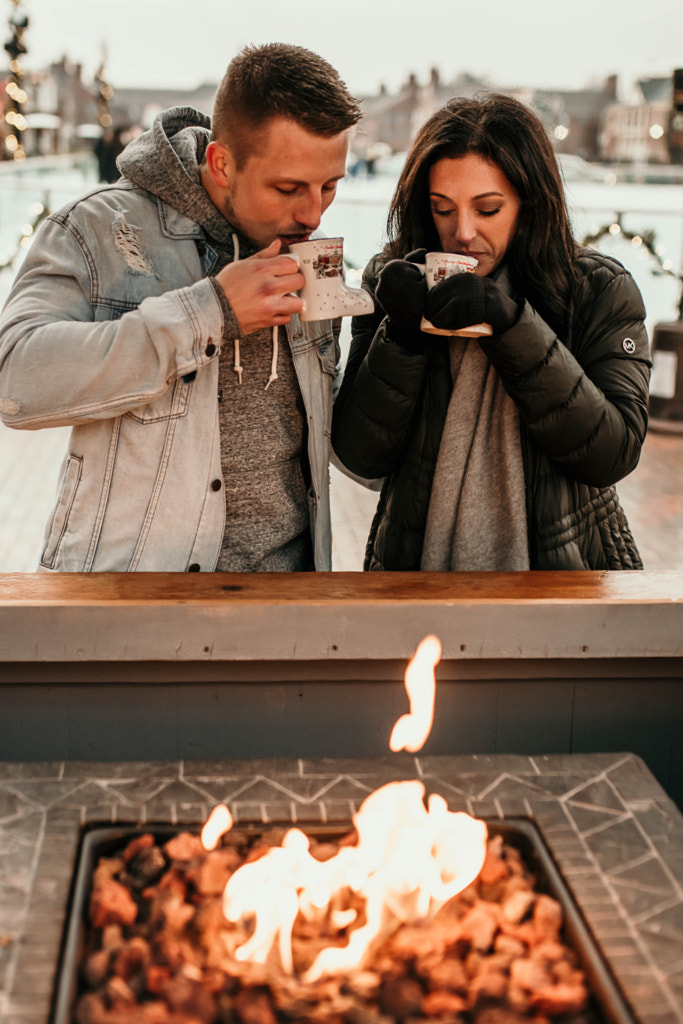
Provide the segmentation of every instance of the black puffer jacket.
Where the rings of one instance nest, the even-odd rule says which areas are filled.
[[[646,431],[648,383],[651,363],[641,295],[630,274],[617,261],[593,251],[585,251],[577,258],[577,281],[569,311],[567,336],[561,341],[528,302],[513,329],[480,343],[519,410],[525,473],[530,565],[532,569],[635,569],[643,567],[613,484],[636,468]],[[365,478],[385,477],[366,552],[366,570],[419,570],[428,508],[441,436],[452,389],[447,339],[431,336],[411,350],[392,341],[379,306],[374,314],[353,319],[353,340],[333,421],[333,447],[346,468]],[[383,258],[376,256],[365,271],[364,286],[373,294]]]

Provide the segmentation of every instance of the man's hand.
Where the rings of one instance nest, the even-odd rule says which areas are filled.
[[[277,238],[267,248],[240,262],[229,264],[218,273],[216,278],[231,306],[244,336],[260,329],[288,323],[292,314],[300,312],[303,306],[300,296],[289,294],[297,291],[303,287],[304,279],[293,259],[286,255],[278,255],[281,243]]]

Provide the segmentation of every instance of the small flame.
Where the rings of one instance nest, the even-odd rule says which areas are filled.
[[[232,828],[233,820],[228,807],[224,804],[219,804],[214,807],[209,816],[202,829],[200,839],[205,850],[211,851],[216,848],[221,837]]]
[[[400,717],[394,726],[389,743],[390,749],[395,752],[405,749],[411,752],[420,750],[430,733],[433,721],[436,684],[434,670],[441,657],[442,650],[440,640],[435,635],[428,635],[420,643],[406,670],[405,677],[405,686],[410,702],[410,712]]]

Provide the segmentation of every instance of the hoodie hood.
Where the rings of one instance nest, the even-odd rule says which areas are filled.
[[[190,107],[175,107],[158,114],[151,128],[132,141],[118,158],[117,165],[124,177],[146,190],[202,227],[210,238],[223,245],[232,246],[234,229],[214,204],[201,184],[200,169],[210,138],[210,117]],[[242,239],[245,249],[254,250],[246,239]]]

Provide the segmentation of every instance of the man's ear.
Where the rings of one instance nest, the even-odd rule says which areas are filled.
[[[217,141],[211,141],[207,147],[205,157],[212,180],[221,189],[229,188],[232,181],[235,168],[235,162],[231,152],[224,144]]]

